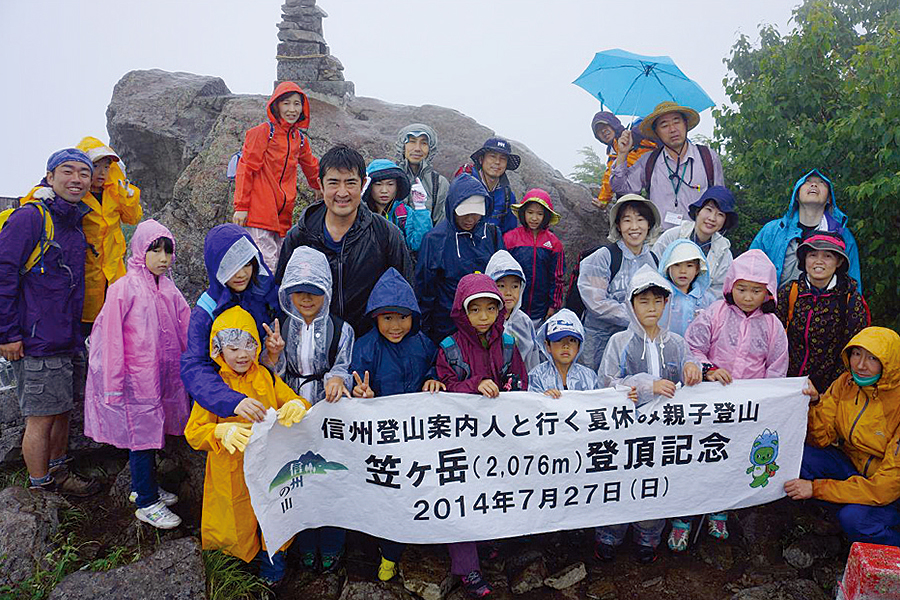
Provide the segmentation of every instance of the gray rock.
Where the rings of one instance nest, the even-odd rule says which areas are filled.
[[[786,562],[797,569],[805,569],[811,567],[818,559],[835,556],[840,553],[841,541],[837,536],[820,536],[810,533],[804,535],[786,548],[783,553]]]
[[[519,595],[524,594],[543,587],[545,580],[548,576],[546,565],[542,556],[526,566],[523,570],[517,573],[509,578],[509,587],[513,594]]]
[[[54,493],[28,490],[21,487],[9,487],[0,491],[0,570],[4,575],[0,580],[8,579],[15,584],[27,579],[33,574],[35,567],[43,561],[45,556],[51,549],[51,541],[59,527],[59,512],[62,507],[68,506],[68,502],[59,495]]]
[[[592,581],[588,584],[586,590],[586,597],[599,600],[615,600],[618,598],[617,587],[609,578],[603,578]]]
[[[579,562],[568,566],[548,577],[544,581],[544,585],[557,590],[561,590],[574,585],[583,580],[587,575],[587,571],[583,562]]]
[[[424,551],[422,547],[413,545],[408,547],[400,564],[403,584],[406,590],[420,597],[424,600],[443,600],[449,593],[453,584],[453,578],[450,574],[450,563],[448,555],[444,553],[437,554]]]
[[[19,421],[21,417],[16,393],[15,389],[0,392],[0,424],[13,423]]]
[[[134,506],[130,501],[129,497],[131,493],[131,476],[130,467],[127,463],[119,472],[116,477],[108,492],[108,496],[112,505],[118,507],[123,507]]]
[[[279,30],[290,29],[298,29],[299,27],[298,23],[290,21],[281,21],[276,26]]]
[[[0,425],[0,465],[7,465],[18,462],[22,459],[21,450],[21,442],[25,427],[24,422],[21,420],[14,422]]]
[[[728,544],[718,542],[714,540],[710,540],[700,546],[699,553],[702,560],[707,564],[719,570],[726,571],[732,568],[734,564],[733,547]]]
[[[110,128],[115,147],[126,155],[132,180],[157,197],[169,198],[164,209],[148,205],[147,216],[157,218],[173,231],[180,248],[174,270],[175,282],[191,303],[207,285],[202,250],[205,233],[213,226],[231,219],[233,186],[223,175],[230,156],[241,148],[245,131],[264,120],[266,96],[232,95],[197,98],[193,104],[182,99],[196,96],[197,83],[214,79],[153,71],[129,73],[117,86],[112,102]],[[311,123],[308,134],[316,157],[337,142],[345,142],[358,149],[367,161],[380,157],[395,158],[395,132],[411,122],[425,122],[436,128],[440,141],[433,163],[438,172],[450,177],[494,131],[455,110],[431,105],[417,107],[391,104],[376,99],[354,97],[352,81],[318,81],[302,84],[311,97]],[[579,252],[604,240],[606,231],[606,214],[594,208],[587,187],[568,180],[524,146],[512,140],[514,151],[523,157],[520,168],[508,174],[517,197],[535,186],[548,191],[563,221],[556,231],[566,247],[568,264],[573,265]],[[344,98],[343,107],[320,101],[319,97]],[[199,102],[206,101],[199,122],[191,121]],[[186,107],[184,118],[168,107],[181,102]],[[196,149],[189,164],[184,165],[184,155],[188,148]],[[153,165],[154,171],[133,169],[131,165]],[[312,198],[304,182],[299,186],[306,198]],[[160,111],[170,120],[163,128]],[[165,172],[166,189],[160,187]],[[145,89],[136,89],[143,80]]]
[[[811,580],[805,579],[794,579],[746,589],[740,591],[731,596],[731,600],[825,600],[826,597],[821,587]]]
[[[320,54],[325,54],[325,45],[314,42],[280,42],[277,47],[277,55],[282,56],[296,57]]]
[[[319,35],[323,35],[323,29],[322,18],[317,15],[306,15],[300,14],[296,15],[288,14],[284,14],[282,17],[283,21],[297,23],[297,30],[303,30],[315,33]]]
[[[231,93],[221,78],[183,73],[173,73],[154,69],[128,72],[115,86],[112,99],[107,111],[107,125],[110,135],[110,143],[124,160],[128,175],[142,190],[142,203],[149,216],[158,212],[172,199],[175,181],[202,149],[207,135],[221,110],[221,98]]]
[[[283,10],[286,7],[315,7],[316,3],[316,0],[285,0],[285,4],[281,6]]]
[[[278,39],[284,42],[318,42],[324,44],[325,41],[321,34],[312,31],[308,31],[300,29],[294,30],[281,30],[278,34]]]
[[[363,581],[348,581],[344,586],[339,600],[415,600],[412,596],[401,587],[387,583]]]
[[[311,59],[291,60],[279,60],[277,64],[277,76],[279,80],[287,80],[299,82],[308,82],[317,81],[319,70],[320,59],[316,58]]]
[[[78,571],[68,576],[54,589],[49,598],[53,600],[80,600],[86,598],[94,600],[142,600],[148,598],[156,598],[168,600],[206,600],[206,579],[199,541],[191,536],[162,543],[154,554],[135,563],[105,572],[94,573],[86,571]]]

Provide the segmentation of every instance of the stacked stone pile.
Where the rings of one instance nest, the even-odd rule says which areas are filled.
[[[293,81],[299,84],[306,92],[321,96],[321,99],[343,98],[354,93],[354,83],[344,80],[342,63],[329,53],[329,48],[324,39],[322,21],[328,14],[316,4],[315,0],[286,0],[282,7],[282,21],[277,24],[279,42],[277,49],[277,79],[275,86],[284,81]]]

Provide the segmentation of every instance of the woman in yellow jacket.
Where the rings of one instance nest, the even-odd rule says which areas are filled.
[[[843,360],[847,370],[820,396],[810,383],[806,392],[811,399],[808,423],[808,435],[799,478],[785,483],[785,491],[793,500],[813,498],[829,503],[835,508],[841,525],[851,542],[859,541],[885,545],[900,546],[900,480],[900,336],[892,330],[879,327],[868,327],[853,337],[844,349]]]
[[[202,512],[201,537],[203,549],[221,550],[246,562],[257,561],[260,569],[260,577],[272,583],[279,581],[284,575],[284,553],[290,541],[271,557],[271,562],[258,533],[258,526],[244,478],[243,452],[251,436],[251,423],[240,417],[220,418],[195,403],[185,430],[185,438],[194,449],[207,451]],[[260,342],[256,324],[252,316],[241,307],[234,307],[225,311],[214,321],[210,336],[210,355],[220,368],[219,374],[230,388],[262,403],[267,408],[277,409],[278,422],[288,427],[302,419],[310,405],[281,380],[259,364]]]
[[[94,137],[84,137],[76,147],[87,153],[94,165],[94,172],[90,193],[85,195],[83,201],[93,210],[84,216],[82,223],[87,241],[93,249],[87,252],[85,270],[85,295],[82,322],[93,324],[104,302],[107,288],[126,273],[124,260],[126,245],[120,223],[135,225],[139,223],[143,214],[140,202],[140,190],[127,180],[122,160],[113,150]]]

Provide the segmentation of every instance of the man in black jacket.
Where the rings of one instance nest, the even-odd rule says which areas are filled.
[[[413,265],[401,232],[397,227],[385,219],[373,214],[361,201],[362,188],[366,178],[364,158],[355,150],[343,144],[329,149],[319,160],[319,183],[324,195],[323,201],[314,203],[305,209],[285,238],[277,266],[276,281],[280,284],[288,261],[296,247],[308,246],[323,252],[327,258],[332,271],[334,286],[331,312],[346,321],[353,327],[357,337],[367,332],[372,326],[371,319],[366,318],[365,309],[369,294],[380,277],[390,267],[394,267],[412,284],[413,280]]]

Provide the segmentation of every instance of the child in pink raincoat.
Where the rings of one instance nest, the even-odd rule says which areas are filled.
[[[132,480],[131,500],[137,503],[136,518],[156,527],[166,529],[177,527],[182,520],[167,507],[177,502],[177,496],[158,487],[155,475],[155,451],[164,447],[165,435],[182,435],[190,413],[189,401],[180,377],[180,357],[186,346],[190,308],[181,293],[166,275],[174,260],[174,240],[170,231],[154,219],[140,223],[132,237],[126,275],[109,287],[105,303],[95,322],[90,341],[90,354],[85,397],[85,434],[96,441],[128,449]]]
[[[717,381],[725,385],[737,379],[781,378],[786,376],[789,362],[787,335],[775,311],[778,279],[775,267],[762,251],[753,249],[744,253],[733,261],[725,276],[723,288],[724,298],[713,303],[697,316],[688,327],[684,337],[694,361],[703,366],[702,373],[704,381]],[[675,551],[686,550],[690,531],[690,521],[686,519],[674,519],[668,545]],[[721,539],[728,538],[726,513],[709,514],[708,531],[711,536]]]

